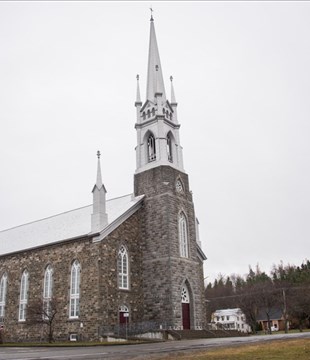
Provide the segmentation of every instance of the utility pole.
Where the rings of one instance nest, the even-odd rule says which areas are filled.
[[[287,312],[286,295],[285,289],[282,289],[283,301],[283,312],[285,324],[285,333],[288,333],[288,325]]]

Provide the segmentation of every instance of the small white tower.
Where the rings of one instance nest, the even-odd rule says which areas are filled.
[[[93,195],[93,212],[91,216],[91,232],[94,233],[100,232],[108,223],[108,216],[106,212],[106,190],[102,182],[101,170],[100,161],[100,153],[98,150],[97,155],[98,159],[97,168],[97,176],[96,183],[94,186],[92,191]]]

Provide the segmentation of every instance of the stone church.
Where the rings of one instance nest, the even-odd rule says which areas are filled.
[[[41,319],[46,319],[54,310],[55,318],[53,325],[55,340],[79,339],[96,340],[108,333],[117,333],[123,324],[129,329],[139,329],[143,331],[163,329],[202,329],[205,324],[205,311],[203,262],[206,258],[201,248],[198,232],[198,223],[195,214],[188,176],[184,171],[179,132],[180,128],[177,113],[177,106],[171,77],[171,96],[169,101],[166,95],[153,18],[151,16],[148,63],[146,100],[142,103],[139,86],[139,76],[137,76],[136,115],[135,129],[137,134],[136,159],[133,194],[107,200],[105,187],[102,180],[99,151],[96,182],[92,190],[93,204],[9,229],[0,232],[0,324],[3,324],[6,341],[28,341],[43,338],[44,324],[33,319],[33,309],[38,306],[43,308]]]

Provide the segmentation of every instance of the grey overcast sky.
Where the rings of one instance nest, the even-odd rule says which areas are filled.
[[[269,272],[273,264],[285,263],[300,265],[309,255],[310,213],[310,2],[233,2],[153,2],[155,25],[167,93],[170,93],[169,75],[173,75],[178,108],[185,168],[190,178],[203,248],[208,258],[205,267],[205,276],[212,281],[219,272],[225,275],[248,273],[248,265],[260,264],[261,269]],[[23,2],[0,2],[0,166],[0,229],[4,229],[90,204],[92,200],[91,192],[96,176],[96,150],[101,150],[103,179],[110,198],[133,192],[133,176],[135,169],[135,112],[136,74],[140,74],[141,96],[145,100],[150,8],[150,2]]]

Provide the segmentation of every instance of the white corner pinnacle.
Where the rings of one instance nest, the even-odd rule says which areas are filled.
[[[96,183],[94,186],[92,191],[93,195],[93,212],[91,216],[91,232],[96,233],[102,230],[108,223],[108,216],[106,212],[106,190],[103,184],[102,180],[100,160],[100,153],[98,150],[97,155],[98,159],[97,166],[97,174]]]

